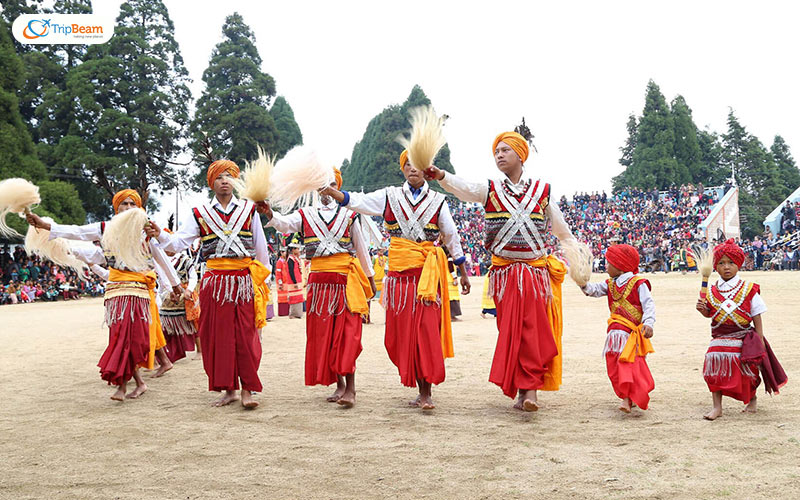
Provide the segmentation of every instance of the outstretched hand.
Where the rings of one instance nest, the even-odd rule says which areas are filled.
[[[424,170],[424,177],[426,181],[434,180],[439,181],[443,179],[445,175],[444,171],[432,165]]]
[[[145,232],[148,237],[152,238],[156,238],[161,234],[161,229],[155,222],[151,220],[145,227]]]
[[[270,206],[268,202],[264,201],[260,201],[255,204],[258,213],[266,215],[270,220],[274,216]]]
[[[49,230],[51,229],[51,225],[43,220],[39,215],[29,212],[24,216],[29,225],[42,229]]]

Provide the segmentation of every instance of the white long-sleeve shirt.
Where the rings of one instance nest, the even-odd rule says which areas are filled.
[[[373,216],[383,216],[387,202],[387,187],[368,193],[352,193],[343,191],[346,199],[341,203],[354,211],[363,214]],[[464,253],[462,249],[459,234],[448,205],[444,203],[438,215],[438,227],[447,248],[456,265],[464,263]],[[426,182],[417,190],[411,188],[408,182],[404,182],[403,187],[406,196],[414,200],[427,193],[429,187]]]
[[[200,237],[200,228],[191,210],[182,222],[178,231],[172,234],[163,231],[159,234],[158,239],[159,243],[165,250],[177,253],[182,251],[190,247],[194,241]],[[256,259],[269,268],[270,264],[267,241],[257,213],[253,215],[253,220],[251,225],[252,229]],[[217,208],[227,215],[231,213],[242,201],[233,196],[227,206],[223,207],[219,200],[215,197],[211,204],[212,208]]]
[[[368,278],[375,275],[372,268],[370,256],[365,246],[364,239],[359,224],[355,222],[350,225],[350,233],[353,246],[362,268]],[[282,233],[300,232],[303,226],[302,217],[298,210],[287,215],[283,215],[278,212],[273,210],[273,217],[266,225],[266,227],[272,227]],[[325,223],[329,224],[336,215],[337,204],[334,200],[326,204],[321,204],[317,209],[320,216]]]
[[[106,264],[106,260],[100,247],[75,247],[71,248],[71,252],[76,258],[89,265],[91,271],[105,281],[107,281],[110,273],[107,268],[101,267]]]
[[[49,240],[60,237],[68,239],[84,241],[102,241],[101,222],[84,225],[66,225],[51,223]],[[151,238],[148,243],[155,266],[155,270],[159,276],[163,276],[172,287],[181,284],[177,274],[163,250],[155,240]],[[80,259],[89,264],[103,265],[107,263],[101,249],[97,246],[95,250],[89,249],[83,254],[88,260]],[[77,248],[73,248],[73,253],[77,256]]]
[[[648,287],[641,284],[638,288],[639,299],[643,309],[642,324],[652,328],[655,322],[655,304],[650,291]],[[587,283],[582,289],[583,293],[588,296],[595,297],[606,297],[608,293],[608,284],[604,281],[599,283]],[[626,272],[617,277],[615,281],[617,287],[624,287],[627,282],[635,275],[631,272]]]
[[[462,201],[479,203],[485,206],[487,202],[489,193],[489,185],[488,180],[481,182],[474,182],[468,181],[449,172],[445,172],[445,176],[442,180],[438,181],[442,187]],[[552,233],[560,240],[574,238],[557,203],[548,203],[545,209],[545,216],[550,220]],[[525,191],[527,181],[534,181],[527,173],[524,168],[518,183],[513,183],[504,174],[501,179],[495,179],[496,183],[504,183],[514,194],[519,195]]]

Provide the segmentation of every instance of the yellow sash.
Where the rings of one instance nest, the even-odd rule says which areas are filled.
[[[622,362],[633,363],[636,356],[645,357],[649,353],[655,352],[649,339],[645,338],[642,332],[642,324],[636,325],[628,319],[618,314],[612,314],[608,321],[609,326],[614,323],[617,323],[631,329],[631,332],[624,348],[620,354],[618,359]]]
[[[156,284],[156,275],[154,271],[150,271],[144,274],[130,271],[124,271],[113,268],[110,268],[108,281],[113,282],[133,282],[144,283],[148,288],[150,299],[149,307],[150,311],[151,319],[149,326],[149,344],[150,348],[146,364],[140,366],[149,369],[153,369],[154,365],[154,355],[155,351],[162,348],[166,345],[166,341],[163,332],[157,305],[155,288]]]
[[[224,258],[210,259],[206,262],[207,268],[213,270],[241,270],[248,269],[250,273],[253,285],[256,328],[261,328],[266,325],[266,308],[269,297],[269,290],[265,282],[271,272],[259,261],[248,257],[241,259]]]
[[[549,273],[552,298],[547,309],[548,318],[557,348],[558,354],[552,361],[544,377],[544,383],[541,390],[554,391],[559,389],[562,379],[562,336],[563,326],[561,286],[567,271],[565,264],[554,256],[550,255],[533,260],[527,260],[515,261],[492,255],[492,267],[502,267],[520,262],[536,268],[546,268]]]
[[[328,256],[316,257],[311,259],[311,272],[332,272],[347,275],[347,280],[345,292],[348,310],[353,313],[366,317],[369,313],[368,301],[373,295],[370,283],[362,268],[358,259],[346,253],[340,253]]]
[[[452,336],[448,284],[449,275],[446,255],[442,247],[436,247],[430,240],[418,243],[400,237],[391,237],[389,252],[389,271],[400,272],[412,269],[423,268],[417,287],[417,299],[433,302],[437,300],[437,288],[441,296],[441,312],[440,331],[443,354],[445,358],[454,357],[453,341]]]

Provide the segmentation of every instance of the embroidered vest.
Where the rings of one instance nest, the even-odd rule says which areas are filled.
[[[754,295],[760,292],[759,285],[740,280],[734,288],[725,292],[720,291],[716,284],[712,286],[710,292],[707,296],[707,303],[713,313],[712,320],[712,335],[717,334],[722,335],[739,331],[749,328],[752,320],[751,311],[751,302]]]
[[[124,262],[123,262],[110,252],[104,249],[103,250],[103,254],[106,260],[107,267],[117,269],[123,271],[133,271],[126,267]],[[150,248],[146,238],[142,243],[145,249],[147,256],[147,269],[155,269],[155,267],[150,250]],[[101,221],[100,228],[101,226],[101,234],[104,234],[106,222]]]
[[[314,257],[327,256],[342,253],[347,253],[351,255],[356,255],[351,236],[351,226],[357,214],[343,207],[338,207],[334,216],[329,223],[325,223],[318,209],[307,207],[299,210],[302,218],[304,243],[306,251],[306,258],[310,260]]]
[[[200,229],[201,244],[200,251],[200,258],[204,261],[216,258],[255,258],[255,248],[252,230],[252,223],[255,216],[257,223],[261,223],[256,214],[255,204],[248,200],[239,200],[239,204],[231,213],[226,215],[220,210],[207,204],[191,209]]]
[[[415,242],[430,241],[436,241],[439,237],[438,217],[446,197],[441,193],[429,190],[414,202],[408,199],[402,187],[386,187],[387,202],[384,212],[384,225],[390,236],[404,238]]]
[[[643,307],[640,300],[638,290],[640,286],[644,285],[651,290],[651,286],[648,280],[634,274],[623,287],[619,287],[613,278],[609,278],[606,282],[608,287],[607,297],[610,313],[619,315],[638,325],[642,322],[643,312]],[[607,330],[615,329],[630,332],[631,329],[617,323],[612,323]]]
[[[515,196],[504,182],[489,181],[489,187],[485,210],[485,222],[486,232],[485,247],[490,253],[505,258],[523,260],[539,258],[547,253],[545,239],[547,224],[545,213],[550,194],[550,185],[541,181],[529,181],[523,194]]]

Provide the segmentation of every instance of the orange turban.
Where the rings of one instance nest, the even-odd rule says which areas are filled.
[[[138,192],[132,189],[124,189],[119,191],[113,196],[112,200],[112,204],[115,214],[118,213],[118,210],[121,203],[129,197],[133,199],[137,206],[137,207],[142,208],[142,199]]]
[[[495,139],[492,148],[493,152],[501,141],[505,143],[515,151],[520,158],[522,163],[526,161],[529,155],[529,147],[527,142],[523,136],[515,132],[505,132],[498,135]]]
[[[337,185],[337,189],[341,189],[343,182],[343,180],[341,172],[338,168],[334,167],[333,168],[335,179],[335,181]]]
[[[227,172],[234,178],[238,178],[240,171],[238,166],[233,161],[223,159],[212,162],[208,168],[207,175],[207,183],[212,190],[214,182],[222,173]]]
[[[408,153],[407,149],[404,149],[402,153],[400,154],[399,158],[399,162],[401,170],[405,167],[404,166],[408,159]]]

